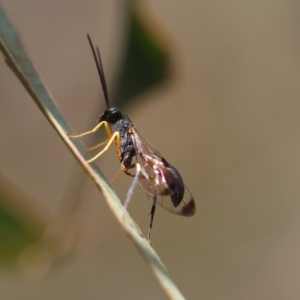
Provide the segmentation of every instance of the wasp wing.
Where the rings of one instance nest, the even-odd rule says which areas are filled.
[[[162,157],[160,153],[132,126],[130,130],[136,154],[136,160],[140,167],[139,183],[145,192],[148,198],[153,201],[156,197],[156,202],[165,209],[175,214],[186,216],[190,216],[194,215],[196,209],[195,202],[191,194],[185,185],[178,171]]]

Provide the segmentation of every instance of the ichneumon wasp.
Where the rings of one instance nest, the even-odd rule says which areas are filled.
[[[153,201],[151,212],[150,224],[148,232],[148,240],[150,243],[150,233],[152,228],[156,205],[158,204],[167,210],[175,214],[183,216],[193,216],[196,210],[196,206],[193,198],[183,181],[181,176],[175,167],[170,164],[136,129],[134,125],[127,115],[124,115],[116,106],[110,106],[107,87],[102,63],[99,48],[94,46],[89,35],[87,35],[88,40],[92,51],[101,83],[107,108],[99,118],[97,126],[90,131],[77,135],[69,135],[70,138],[79,138],[94,133],[103,126],[109,138],[108,140],[90,149],[94,149],[104,145],[106,146],[96,155],[87,161],[87,164],[95,160],[108,150],[111,144],[115,143],[118,159],[121,164],[121,169],[124,173],[137,179],[140,185],[145,192],[148,198]],[[135,174],[129,173],[132,168],[137,169]],[[134,186],[132,186],[129,194],[132,194]],[[129,202],[126,198],[125,208]],[[110,125],[113,129],[114,133],[111,132]]]

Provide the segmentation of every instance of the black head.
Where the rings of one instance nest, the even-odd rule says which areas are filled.
[[[101,116],[99,117],[98,122],[99,123],[103,121],[105,121],[109,123],[114,124],[123,117],[122,112],[116,107],[112,106],[112,107],[107,108]]]

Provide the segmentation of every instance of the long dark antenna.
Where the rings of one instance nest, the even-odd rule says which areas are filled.
[[[109,103],[109,99],[107,87],[105,77],[102,63],[100,53],[100,51],[98,47],[96,47],[96,51],[89,35],[88,33],[87,36],[90,46],[92,50],[93,55],[96,65],[100,79],[104,95],[107,108],[110,107]],[[96,52],[97,50],[97,54]]]

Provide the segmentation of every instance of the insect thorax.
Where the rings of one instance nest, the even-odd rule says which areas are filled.
[[[124,167],[128,167],[131,165],[132,157],[135,156],[135,150],[134,145],[132,140],[132,136],[130,132],[130,127],[134,126],[131,120],[125,115],[122,115],[124,116],[113,125],[114,130],[119,132],[120,134],[120,149],[121,162]]]

